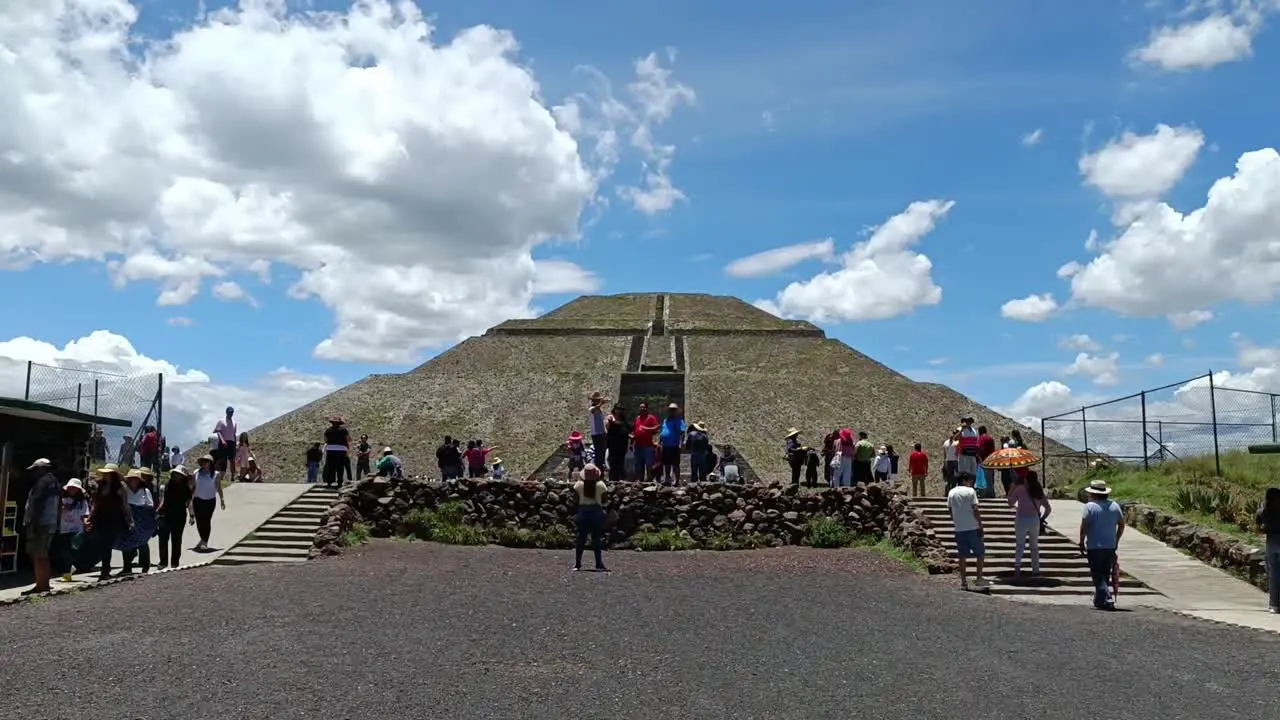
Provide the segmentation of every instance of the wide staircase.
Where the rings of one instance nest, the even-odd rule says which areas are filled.
[[[301,562],[306,560],[322,517],[338,499],[338,491],[318,485],[309,489],[286,506],[216,560],[215,565],[239,565],[269,563]]]
[[[1029,553],[1025,553],[1022,567],[1024,578],[1019,582],[1014,580],[1015,536],[1015,513],[1004,498],[980,500],[980,511],[984,527],[985,575],[991,582],[990,593],[1035,598],[1091,599],[1093,590],[1087,562],[1079,553],[1076,541],[1051,530],[1039,537],[1041,577],[1030,578],[1031,565]],[[937,536],[953,559],[957,557],[953,525],[945,498],[939,497],[911,498],[911,504],[922,510],[935,529]],[[1137,596],[1156,597],[1160,595],[1122,572],[1119,595],[1122,603],[1124,598]],[[1123,570],[1124,558],[1121,552],[1120,565]]]

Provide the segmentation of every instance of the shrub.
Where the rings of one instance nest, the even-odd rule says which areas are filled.
[[[370,534],[370,526],[364,523],[356,523],[339,537],[338,544],[344,547],[351,547],[363,544],[368,541]]]
[[[439,504],[432,512],[439,523],[445,525],[461,525],[466,513],[464,503],[457,501],[452,501]]]
[[[696,543],[688,535],[674,529],[665,529],[652,532],[648,531],[638,532],[631,537],[631,541],[636,550],[649,551],[676,551],[692,549]]]
[[[460,524],[439,524],[434,529],[432,540],[443,544],[458,545],[484,545],[489,543],[489,536],[483,529],[472,525]]]
[[[502,546],[519,548],[560,549],[573,548],[575,538],[568,529],[559,525],[543,529],[530,529],[510,527],[505,527],[492,530],[488,533],[491,542]]]
[[[413,539],[426,540],[432,539],[438,522],[434,513],[424,509],[414,509],[403,518],[399,534]]]
[[[755,549],[768,547],[768,541],[763,535],[756,533],[738,536],[727,533],[715,533],[705,540],[702,546],[709,550],[724,551]]]
[[[829,516],[822,515],[813,517],[806,523],[805,532],[805,544],[815,548],[840,548],[849,546],[852,542],[853,538],[847,528],[839,519]]]

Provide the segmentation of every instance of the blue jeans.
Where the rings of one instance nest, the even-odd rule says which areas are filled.
[[[1116,549],[1088,549],[1086,553],[1091,577],[1094,587],[1094,607],[1101,608],[1112,605],[1115,601],[1111,594],[1110,584],[1113,567],[1116,560]]]
[[[1280,550],[1274,550],[1271,548],[1267,548],[1266,557],[1266,564],[1268,576],[1269,590],[1269,607],[1280,609]]]
[[[701,452],[690,453],[691,482],[701,482],[705,481],[708,471],[706,454]]]
[[[320,469],[319,463],[307,463],[307,483],[314,484],[317,482]]]
[[[985,547],[981,536],[978,530],[955,532],[955,539],[957,550],[957,555],[962,558],[982,558],[985,554]]]
[[[579,507],[576,514],[577,532],[575,550],[575,569],[580,567],[588,536],[591,537],[596,569],[601,569],[605,567],[603,562],[602,551],[605,515],[603,508],[597,505]]]
[[[644,478],[653,464],[655,449],[653,445],[637,446],[634,453],[636,474]]]

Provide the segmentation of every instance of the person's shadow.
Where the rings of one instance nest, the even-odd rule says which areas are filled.
[[[200,554],[206,554],[218,552],[222,549],[211,546],[208,546],[204,548],[200,548],[198,545],[190,548],[189,547],[189,551],[194,552]]]

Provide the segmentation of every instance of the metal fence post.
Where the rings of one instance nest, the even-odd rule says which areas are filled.
[[[28,361],[26,372],[24,396],[24,400],[31,400],[30,394],[31,388],[32,373],[33,361]]]
[[[158,381],[156,400],[156,434],[157,438],[164,438],[163,429],[163,386],[164,388],[163,374],[157,373]]]
[[[99,415],[99,381],[96,377],[94,380],[93,409],[95,420]]]
[[[1280,434],[1278,434],[1277,413],[1277,406],[1276,401],[1277,395],[1273,394],[1270,396],[1272,435],[1272,443],[1280,442]]]
[[[1048,487],[1049,483],[1047,472],[1047,445],[1045,432],[1046,428],[1045,420],[1042,417],[1040,423],[1041,447],[1041,475],[1042,487]]]
[[[1214,446],[1215,464],[1215,474],[1220,478],[1222,474],[1221,469],[1218,424],[1216,414],[1216,394],[1212,371],[1209,372],[1208,379],[1210,392],[1211,416]]]
[[[1081,408],[1082,422],[1082,429],[1084,449],[1084,461],[1086,470],[1089,468],[1089,447],[1087,427],[1087,408],[1083,407]]]
[[[81,408],[82,398],[83,383],[77,383],[76,411],[76,412],[80,412]]]
[[[1165,459],[1165,447],[1163,435],[1163,421],[1157,421],[1158,437],[1158,441],[1160,445],[1160,456],[1162,463]]]
[[[1144,470],[1149,470],[1149,465],[1148,434],[1146,429],[1147,425],[1146,391],[1140,392],[1141,410],[1141,424],[1143,455],[1143,466]]]

